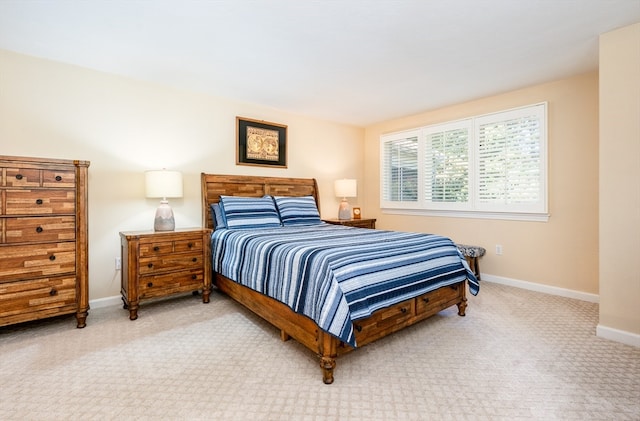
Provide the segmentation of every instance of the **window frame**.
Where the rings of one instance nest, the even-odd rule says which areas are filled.
[[[547,221],[549,217],[548,208],[548,135],[547,101],[529,105],[471,117],[458,120],[448,121],[397,132],[385,133],[380,136],[380,204],[382,213],[489,219],[500,219],[534,221]],[[539,164],[539,200],[533,204],[482,204],[479,199],[479,133],[481,123],[489,121],[506,121],[519,116],[534,116],[539,119]],[[427,134],[458,127],[470,127],[468,145],[468,202],[435,202],[425,200],[426,183],[425,176],[427,140]],[[417,167],[418,171],[417,202],[399,202],[385,199],[385,187],[387,172],[385,165],[385,143],[406,137],[411,134],[417,134],[418,142]]]

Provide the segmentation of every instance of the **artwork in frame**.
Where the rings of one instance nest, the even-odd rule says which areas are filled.
[[[285,125],[246,118],[236,117],[237,133],[237,165],[247,165],[264,166],[282,168],[287,168],[287,126]]]

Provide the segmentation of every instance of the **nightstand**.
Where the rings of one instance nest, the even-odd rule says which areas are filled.
[[[212,273],[210,243],[211,229],[200,228],[178,229],[174,231],[148,231],[120,232],[122,264],[121,281],[121,291],[124,308],[129,310],[130,321],[137,319],[140,300],[168,296],[176,293],[201,291],[203,302],[208,304],[210,294]]]
[[[375,229],[376,219],[368,219],[362,218],[364,219],[351,219],[347,220],[333,219],[323,219],[323,221],[332,224],[338,225],[342,225],[362,228]]]

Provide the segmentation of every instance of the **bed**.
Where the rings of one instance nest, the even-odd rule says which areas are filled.
[[[331,384],[334,380],[334,370],[339,356],[427,318],[455,304],[460,316],[465,316],[467,283],[472,294],[477,294],[479,287],[477,280],[452,241],[448,238],[425,234],[372,230],[327,224],[319,220],[319,197],[316,179],[205,174],[201,173],[203,225],[214,229],[212,236],[212,255],[215,287],[219,290],[278,328],[283,341],[293,338],[318,355],[324,383]],[[277,211],[277,224],[270,208],[258,217],[243,212],[243,203],[265,204],[270,201],[275,204]],[[297,213],[296,207],[312,203],[316,214],[303,221]],[[225,217],[222,229],[216,225],[221,207]]]

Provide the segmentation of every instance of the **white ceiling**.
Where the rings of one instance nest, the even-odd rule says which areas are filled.
[[[139,79],[257,104],[325,120],[360,126],[586,72],[598,68],[598,34],[640,21],[640,0],[253,0],[0,0],[0,48]]]

